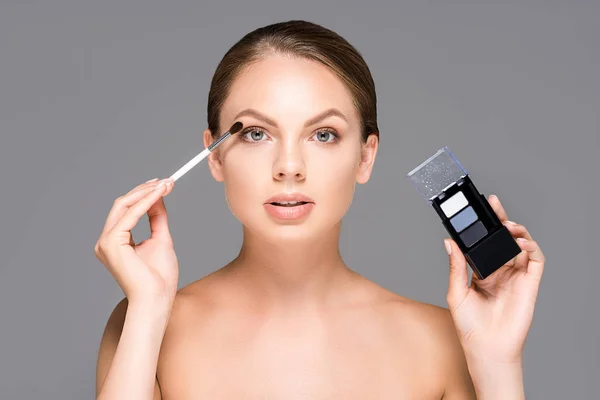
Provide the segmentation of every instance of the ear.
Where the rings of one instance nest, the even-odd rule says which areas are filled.
[[[217,182],[221,182],[224,180],[224,176],[222,168],[222,163],[220,159],[220,155],[219,148],[217,148],[208,155],[207,159],[210,171],[213,177]],[[213,138],[210,130],[206,129],[203,134],[203,140],[205,148],[214,142],[215,139]]]
[[[362,144],[361,151],[361,158],[356,175],[356,182],[360,184],[364,184],[369,180],[372,170],[378,148],[378,134],[370,134],[367,139],[366,143]]]

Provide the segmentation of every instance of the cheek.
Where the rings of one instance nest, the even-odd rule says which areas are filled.
[[[317,167],[312,173],[312,180],[319,188],[320,201],[324,203],[329,210],[334,209],[339,210],[339,212],[344,213],[350,205],[354,193],[356,173],[359,160],[358,156],[352,152],[342,154],[338,154],[327,163],[322,163],[321,167]],[[322,167],[327,164],[326,170]]]
[[[268,166],[260,162],[263,158],[249,155],[251,154],[232,154],[223,160],[223,165],[224,185],[226,200],[229,207],[234,216],[242,222],[246,222],[253,216],[249,211],[258,204],[260,205],[264,200],[264,187],[267,182],[265,179],[271,176]]]

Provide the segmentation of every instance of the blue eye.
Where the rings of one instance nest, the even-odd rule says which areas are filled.
[[[253,128],[251,127],[244,131],[241,136],[245,140],[251,142],[258,142],[266,136],[264,131],[260,130],[261,129]]]
[[[331,143],[339,139],[339,136],[333,131],[328,129],[324,129],[319,131],[314,135],[319,142],[324,143]]]
[[[269,137],[268,136],[265,131],[256,127],[248,127],[239,135],[240,139],[246,142],[254,144],[265,140]],[[319,142],[325,144],[331,144],[339,140],[339,136],[333,129],[329,128],[325,128],[316,132],[313,136]]]
[[[324,131],[320,131],[315,135],[318,141],[323,142],[328,142],[328,139],[334,136],[330,133],[332,132]]]

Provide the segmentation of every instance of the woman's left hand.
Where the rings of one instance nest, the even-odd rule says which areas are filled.
[[[515,224],[508,220],[507,215],[498,198],[492,195],[488,198],[490,204],[502,222],[508,229],[523,251],[516,257],[484,280],[479,279],[474,273],[468,286],[467,261],[454,240],[446,239],[447,245],[451,246],[449,287],[447,297],[449,308],[461,343],[467,359],[502,364],[520,363],[522,359],[522,352],[533,317],[534,309],[545,262],[545,258],[540,248],[523,225]]]

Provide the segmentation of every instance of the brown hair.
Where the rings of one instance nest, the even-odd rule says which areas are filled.
[[[207,108],[208,128],[214,136],[220,132],[219,120],[222,107],[228,95],[231,85],[243,68],[267,55],[276,53],[309,59],[319,62],[326,66],[341,79],[351,93],[361,121],[361,137],[364,142],[371,133],[379,136],[377,121],[376,94],[374,82],[367,64],[358,51],[343,38],[334,32],[314,23],[300,20],[293,20],[273,24],[259,28],[247,34],[229,49],[219,64],[213,76],[209,93]]]

